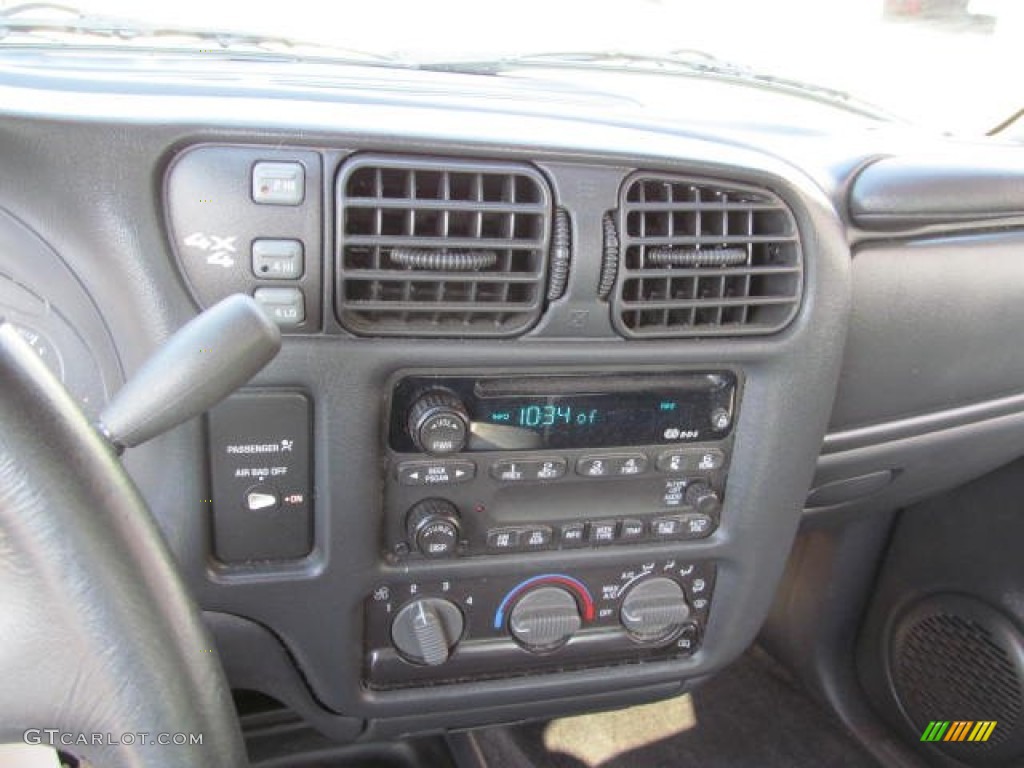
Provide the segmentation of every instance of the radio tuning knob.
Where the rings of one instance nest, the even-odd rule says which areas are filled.
[[[458,508],[447,500],[434,498],[421,501],[414,505],[407,514],[406,519],[407,537],[420,553],[431,558],[449,557],[455,554],[461,533]]]
[[[438,598],[421,598],[403,607],[396,616],[391,627],[392,643],[404,658],[415,663],[431,666],[437,666],[447,661],[452,650],[461,638],[464,628],[464,620],[460,609],[449,601]]]
[[[422,451],[432,454],[447,454],[459,452],[465,446],[469,432],[469,416],[463,404],[455,394],[445,390],[434,390],[419,397],[410,408],[407,424],[407,430],[415,445]]]

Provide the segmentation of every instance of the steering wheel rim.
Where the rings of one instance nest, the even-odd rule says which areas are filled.
[[[247,765],[242,738],[226,680],[213,644],[179,574],[171,554],[143,499],[105,441],[96,433],[69,394],[10,325],[0,322],[0,680],[0,743],[39,739],[99,766],[114,768],[193,768],[206,765],[233,768]]]

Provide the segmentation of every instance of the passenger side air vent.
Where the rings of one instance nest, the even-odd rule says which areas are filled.
[[[543,310],[547,287],[552,208],[551,194],[544,177],[530,166],[518,164],[361,155],[344,164],[337,183],[338,219],[338,314],[343,325],[356,334],[378,336],[503,337],[521,334],[533,325]]]
[[[801,247],[793,214],[781,199],[766,190],[735,185],[724,186],[708,181],[640,173],[629,178],[621,190],[616,228],[613,219],[606,220],[606,251],[609,234],[618,236],[620,256],[612,319],[621,335],[636,338],[730,336],[774,333],[789,324],[799,308],[803,283]]]

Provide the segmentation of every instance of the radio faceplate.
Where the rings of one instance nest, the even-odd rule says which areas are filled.
[[[393,392],[386,450],[388,462],[384,493],[386,552],[391,559],[461,557],[705,539],[718,528],[726,484],[739,386],[737,374],[727,371],[594,377],[573,375],[512,377],[408,376],[398,380]]]
[[[412,376],[401,379],[394,390],[389,435],[390,448],[399,453],[434,453],[504,451],[534,451],[625,446],[668,445],[724,439],[731,433],[737,381],[732,372],[682,374],[608,375],[599,377],[572,375],[498,377]],[[430,415],[462,421],[466,432],[459,443],[434,451],[425,438],[430,434]]]

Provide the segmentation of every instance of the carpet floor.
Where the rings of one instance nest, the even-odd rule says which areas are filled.
[[[879,768],[877,764],[829,711],[802,692],[785,671],[762,651],[755,649],[688,696],[613,712],[476,732],[474,738],[489,768],[819,768]]]

